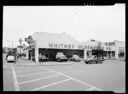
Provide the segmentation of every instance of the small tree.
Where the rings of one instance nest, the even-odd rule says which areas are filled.
[[[6,53],[4,47],[3,49],[3,53]]]

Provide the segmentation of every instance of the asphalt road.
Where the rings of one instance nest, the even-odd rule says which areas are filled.
[[[109,61],[104,61],[103,64],[86,64],[82,62],[77,62],[65,65],[62,64],[62,65],[37,65],[30,66],[26,65],[20,65],[11,63],[7,63],[3,57],[3,85],[4,91],[113,91],[117,93],[124,93],[125,91],[125,62],[123,61],[117,61],[113,60]],[[22,59],[22,63],[23,63],[27,63],[24,59],[24,62]]]

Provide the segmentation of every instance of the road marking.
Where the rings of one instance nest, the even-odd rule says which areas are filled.
[[[119,89],[113,92],[120,93],[125,93],[126,92],[125,88],[121,88],[123,89]]]
[[[31,91],[36,91],[40,89],[41,89],[54,85],[67,81],[72,80],[70,78],[65,80],[60,81],[47,85],[37,88],[30,90]]]
[[[29,72],[34,71],[43,70],[45,69],[36,69],[38,70],[34,70],[24,71],[17,71],[17,73],[24,72]]]
[[[12,70],[14,82],[14,85],[15,91],[19,91],[20,90],[19,87],[18,81],[16,75],[16,73],[13,66],[12,65]]]
[[[21,77],[33,75],[42,73],[51,72],[49,71],[43,71],[43,72],[31,73],[23,75],[19,75],[16,77]]]
[[[45,69],[49,69],[48,70],[52,71],[61,75],[65,75],[64,76],[73,80],[82,84],[86,86],[88,86],[92,88],[95,88],[96,90],[103,91],[103,90],[98,88],[94,86],[84,82],[74,78],[63,73],[47,68],[43,68]]]
[[[96,90],[96,88],[95,87],[91,87],[91,88],[84,90],[87,91]]]
[[[47,76],[45,77],[32,80],[21,82],[18,84],[22,84],[35,81],[44,79],[49,78],[55,77],[60,75],[58,73],[57,75]]]

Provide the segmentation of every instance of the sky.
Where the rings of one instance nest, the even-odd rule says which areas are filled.
[[[31,35],[35,32],[43,32],[58,33],[62,33],[64,32],[80,42],[86,41],[92,39],[94,39],[103,42],[109,42],[114,40],[125,41],[125,4],[117,4],[113,6],[4,6],[3,9],[3,46],[6,47],[14,47],[20,44],[18,41],[21,37],[23,39]],[[28,43],[22,42],[26,45]]]

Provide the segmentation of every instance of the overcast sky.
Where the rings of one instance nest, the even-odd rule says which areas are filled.
[[[121,5],[109,6],[4,6],[3,15],[3,46],[10,47],[12,46],[11,41],[13,41],[13,43],[14,47],[20,44],[18,42],[19,38],[25,39],[23,38],[27,37],[35,32],[43,32],[60,33],[64,32],[79,41],[86,41],[90,39],[95,39],[104,42],[116,40],[123,41],[125,41],[125,4],[119,4]]]

